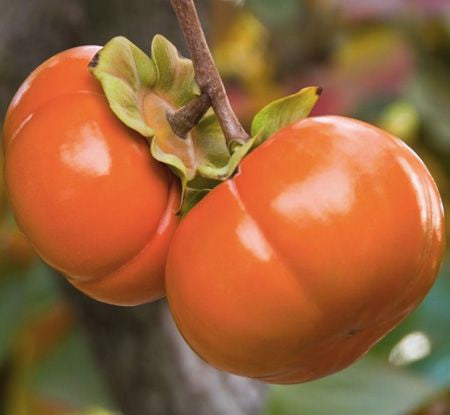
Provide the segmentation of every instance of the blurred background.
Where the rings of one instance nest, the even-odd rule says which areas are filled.
[[[0,180],[0,414],[13,415],[209,414],[247,415],[450,415],[450,261],[445,262],[438,281],[421,306],[358,363],[337,375],[303,385],[270,387],[214,373],[183,348],[172,330],[164,303],[129,310],[100,305],[73,292],[59,277],[35,256],[14,224]],[[268,102],[309,85],[321,85],[325,90],[313,114],[342,114],[369,121],[400,137],[423,158],[439,186],[447,212],[450,207],[450,0],[205,0],[197,1],[210,45],[237,114],[247,128],[254,113]],[[151,37],[159,31],[186,51],[168,0],[0,0],[0,119],[19,84],[42,61],[61,50],[82,44],[103,44],[115,35],[124,35],[148,52]],[[186,374],[177,368],[191,362]]]

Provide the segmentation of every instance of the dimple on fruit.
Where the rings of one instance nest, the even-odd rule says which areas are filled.
[[[273,383],[296,383],[312,380],[343,369],[367,352],[369,348],[410,313],[424,297],[435,280],[443,254],[443,213],[439,193],[425,166],[405,144],[373,126],[351,119],[331,116],[306,119],[280,130],[242,161],[237,175],[216,188],[191,210],[177,229],[169,251],[166,275],[167,297],[176,322],[185,339],[198,354],[215,367],[237,374]]]
[[[49,59],[32,73],[17,92],[8,110],[4,126],[5,176],[9,200],[18,224],[43,259],[66,276],[72,284],[93,298],[113,304],[134,305],[160,298],[164,295],[164,271],[166,252],[178,219],[175,214],[179,204],[179,186],[170,172],[150,156],[145,139],[127,127],[114,116],[99,84],[86,68],[100,48],[95,46],[84,46],[65,51]]]

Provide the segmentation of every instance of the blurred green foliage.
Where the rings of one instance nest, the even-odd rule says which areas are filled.
[[[430,382],[406,371],[398,371],[378,360],[366,358],[362,361],[339,373],[321,380],[303,385],[273,387],[272,393],[266,413],[268,415],[291,415],[304,414],[325,415],[334,414],[357,415],[385,415],[404,414],[418,406],[435,393],[435,386]]]

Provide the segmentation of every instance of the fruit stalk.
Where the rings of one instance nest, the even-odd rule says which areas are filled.
[[[167,113],[167,119],[174,133],[181,138],[185,138],[187,133],[195,127],[211,106],[211,101],[207,93],[202,93],[200,96],[193,100],[183,107],[176,111]]]
[[[218,119],[227,141],[236,140],[243,142],[247,141],[250,137],[240,123],[229,102],[223,83],[213,59],[206,40],[193,0],[171,0],[172,6],[176,14],[188,46],[194,66],[196,76],[196,80],[202,92],[206,93],[209,97],[213,108]]]

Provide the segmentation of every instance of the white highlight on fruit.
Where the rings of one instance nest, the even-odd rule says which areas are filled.
[[[236,231],[241,242],[243,246],[249,250],[253,255],[262,261],[269,261],[272,256],[272,250],[269,244],[262,233],[257,224],[249,217],[248,217],[238,225]]]
[[[420,211],[421,220],[422,224],[426,225],[428,219],[429,213],[427,188],[408,160],[402,157],[398,157],[398,161],[402,168],[408,176],[412,184],[416,194],[417,201]]]
[[[111,157],[107,146],[101,132],[95,124],[91,123],[82,126],[72,141],[61,146],[60,151],[61,158],[65,164],[78,172],[95,176],[101,176],[109,174],[111,165]]]
[[[282,214],[291,217],[297,217],[301,218],[306,216],[325,221],[332,215],[348,212],[354,202],[355,196],[351,177],[347,174],[345,170],[338,167],[331,167],[331,168],[311,176],[304,181],[291,186],[273,201],[273,207]]]

